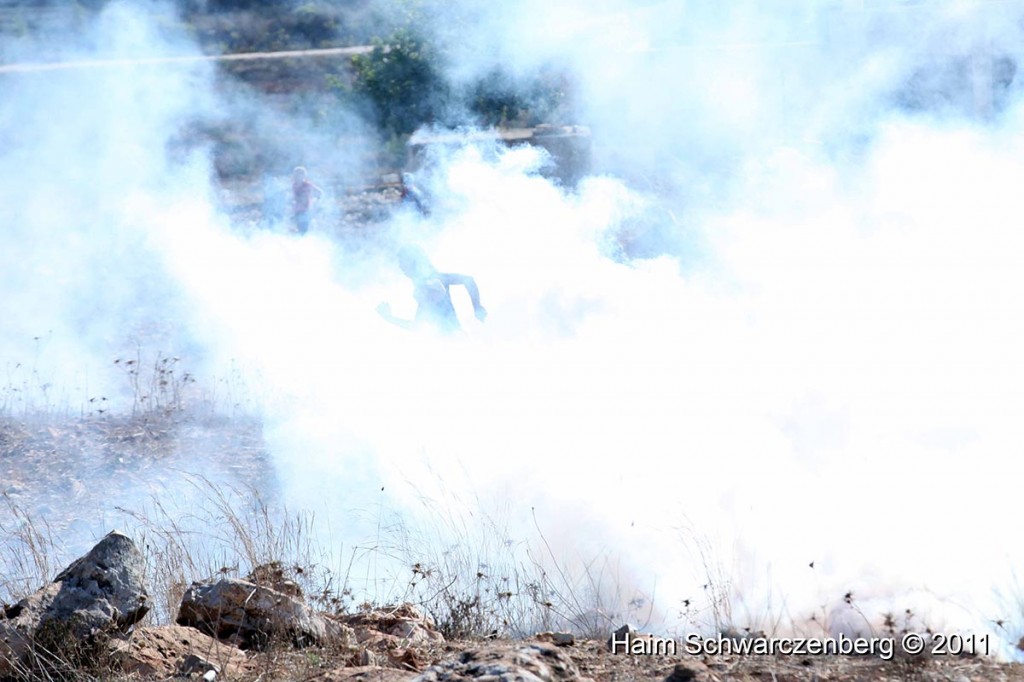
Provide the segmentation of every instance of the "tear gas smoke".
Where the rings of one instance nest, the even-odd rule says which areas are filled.
[[[244,233],[217,210],[202,154],[167,161],[165,144],[188,119],[257,108],[240,93],[219,97],[202,66],[173,71],[126,68],[8,82],[2,121],[21,132],[0,155],[9,235],[4,253],[5,357],[16,357],[16,342],[53,329],[57,374],[70,386],[83,366],[93,387],[109,379],[98,364],[134,322],[157,319],[167,327],[159,342],[189,348],[212,376],[233,361],[260,377],[266,442],[286,501],[328,518],[334,542],[362,542],[383,506],[413,514],[420,496],[454,505],[510,508],[514,537],[529,535],[535,518],[563,561],[582,561],[605,550],[623,558],[630,588],[657,594],[659,615],[669,622],[683,599],[699,599],[710,574],[725,575],[735,620],[803,622],[824,610],[843,628],[842,594],[851,590],[867,615],[911,607],[934,628],[987,628],[1007,610],[1020,551],[1006,541],[1022,531],[1014,495],[1024,407],[1019,216],[1024,208],[1015,186],[1022,118],[1012,83],[996,112],[973,80],[961,89],[923,84],[915,76],[998,54],[1017,59],[1019,3],[942,3],[883,11],[832,3],[606,3],[443,4],[435,7],[437,39],[449,40],[453,80],[468,79],[498,64],[520,75],[553,62],[573,71],[581,115],[594,129],[596,173],[569,192],[536,173],[544,158],[536,149],[462,149],[439,160],[429,182],[440,207],[428,218],[399,213],[381,232],[383,245],[418,241],[440,269],[474,275],[490,317],[480,325],[456,292],[464,333],[447,339],[390,328],[373,310],[384,299],[406,318],[413,312],[410,288],[385,249],[352,252],[322,231],[300,239],[273,231]],[[97,43],[165,49],[141,10],[112,4],[97,27]],[[636,260],[621,251],[624,224],[650,229],[663,257]],[[302,148],[306,164],[345,165],[344,149]],[[907,113],[931,96],[924,115]]]

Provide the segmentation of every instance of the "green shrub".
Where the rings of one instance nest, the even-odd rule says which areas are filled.
[[[438,54],[427,42],[406,29],[400,29],[384,40],[375,40],[373,49],[370,53],[352,58],[355,75],[354,91],[368,99],[373,106],[378,125],[382,130],[401,135],[408,135],[421,125],[435,120],[447,98],[447,86],[441,73]]]

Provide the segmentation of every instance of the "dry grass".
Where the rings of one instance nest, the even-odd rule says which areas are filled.
[[[154,499],[149,507],[124,513],[136,523],[133,532],[146,557],[149,579],[157,604],[151,617],[153,623],[170,623],[185,585],[191,581],[220,575],[243,576],[255,566],[273,562],[299,582],[316,606],[326,611],[347,612],[377,605],[352,587],[354,573],[364,577],[367,567],[407,566],[382,582],[371,574],[369,584],[388,585],[377,597],[414,602],[433,617],[457,650],[493,633],[520,639],[541,630],[569,630],[595,638],[569,650],[584,674],[598,680],[664,679],[679,662],[697,665],[698,659],[607,655],[602,643],[610,628],[648,612],[625,598],[611,554],[571,567],[548,545],[539,522],[532,542],[514,537],[501,515],[468,517],[434,501],[423,502],[434,511],[433,526],[425,530],[405,524],[397,515],[381,512],[377,538],[338,560],[323,549],[312,516],[276,510],[255,491],[227,488],[196,476],[189,482],[208,502],[184,514]],[[945,660],[920,657],[883,662],[869,657],[805,659],[725,655],[703,658],[702,666],[719,680],[801,680],[914,679],[918,680],[969,679],[1024,679],[1018,667],[1001,665],[984,658],[962,657]],[[72,647],[57,635],[38,643],[22,679],[88,682],[111,679],[107,662],[96,651]],[[298,650],[271,646],[252,663],[251,679],[305,680],[353,663],[352,651]],[[53,573],[55,544],[45,525],[14,509],[20,527],[10,538],[25,547],[18,580],[4,589],[24,591],[40,584]],[[915,613],[895,614],[879,614],[884,625],[874,630],[875,614],[861,613],[867,634],[893,636],[921,629]],[[767,628],[741,626],[726,610],[706,614],[720,631],[739,638],[767,633]],[[843,595],[848,608],[860,610],[854,595]],[[828,623],[820,623],[819,637],[828,631]],[[713,594],[726,595],[724,587],[715,587]]]
[[[387,600],[414,602],[430,614],[446,637],[456,639],[495,636],[521,638],[537,632],[554,630],[569,631],[581,636],[603,636],[626,621],[643,625],[649,620],[651,599],[624,580],[612,551],[581,559],[570,552],[556,552],[548,542],[541,524],[533,517],[533,532],[524,536],[513,531],[512,510],[506,506],[488,513],[482,500],[474,499],[465,505],[453,494],[444,499],[420,497],[421,508],[416,525],[398,515],[391,516],[379,535],[378,546],[387,557],[397,560],[403,573],[391,579],[396,591],[386,596]]]
[[[44,520],[36,520],[13,503],[9,496],[4,494],[1,501],[7,512],[6,519],[0,515],[0,602],[8,601],[13,602],[27,595],[36,589],[51,576],[56,574],[52,559],[59,555],[52,532]]]
[[[152,494],[142,503],[119,506],[119,526],[135,538],[146,559],[147,579],[154,605],[146,624],[172,624],[183,593],[191,582],[220,576],[245,577],[256,567],[272,563],[298,583],[313,606],[336,615],[399,602],[414,603],[431,616],[448,639],[520,638],[551,629],[601,640],[626,621],[643,628],[652,619],[655,585],[638,588],[624,572],[612,550],[581,558],[551,544],[543,520],[533,517],[530,532],[516,531],[510,507],[490,509],[479,499],[464,501],[443,490],[438,497],[421,496],[415,522],[381,501],[374,535],[355,545],[339,547],[312,514],[283,508],[263,484],[268,471],[260,424],[243,413],[221,416],[211,400],[194,400],[191,377],[173,356],[156,355],[145,363],[140,355],[113,363],[123,367],[132,400],[122,413],[112,414],[101,397],[91,409],[76,415],[52,407],[40,373],[28,367],[0,393],[0,479],[7,488],[0,488],[0,602],[13,602],[46,584],[74,555],[66,545],[74,527],[60,524],[52,511],[41,513],[31,505],[41,500],[105,493],[76,487],[76,476],[91,466],[116,465],[118,473],[137,465],[140,481],[151,479],[153,462],[171,461],[200,432],[201,450],[235,462],[237,471],[250,471],[235,482],[179,470],[175,495]],[[730,571],[716,563],[714,548],[691,529],[690,540],[707,579],[703,595],[680,606],[680,616],[690,630],[739,637],[785,634],[793,620],[783,600],[758,600],[759,608],[747,608],[732,587]],[[25,679],[111,679],[94,651],[74,647],[55,631],[37,642]],[[910,610],[881,613],[864,612],[854,594],[833,595],[863,627],[856,634],[897,637],[908,632],[929,632],[928,624]],[[262,663],[269,672],[279,658],[310,675],[337,662],[326,652],[289,653],[272,650]],[[836,627],[825,609],[805,622],[806,636],[827,636]],[[932,680],[930,668],[917,660],[898,662],[898,673]],[[221,395],[237,406],[245,399],[227,382]],[[755,665],[749,660],[728,662],[728,671],[739,673]],[[631,679],[613,663],[616,679]],[[789,669],[790,679],[805,679]],[[1006,623],[1006,633],[1020,631]]]
[[[192,486],[206,502],[181,510],[154,498],[144,510],[122,510],[132,522],[132,533],[147,559],[148,578],[157,599],[151,618],[156,625],[173,622],[182,595],[190,582],[218,577],[245,577],[257,567],[276,564],[289,574],[316,605],[333,610],[343,610],[350,594],[346,575],[339,575],[336,561],[327,546],[319,543],[313,515],[273,509],[255,489],[239,489],[217,484],[199,476],[186,477],[187,484]]]
[[[335,548],[309,512],[291,512],[267,502],[257,489],[227,486],[196,475],[184,475],[182,479],[192,490],[185,505],[154,496],[142,508],[120,508],[123,518],[122,528],[134,538],[146,558],[148,582],[155,602],[147,623],[172,624],[182,595],[190,582],[222,576],[243,578],[258,566],[274,563],[286,570],[316,607],[335,613],[399,602],[415,603],[433,618],[446,637],[460,639],[494,635],[520,637],[544,630],[567,630],[596,637],[627,620],[643,623],[650,601],[621,588],[611,553],[572,568],[549,547],[539,524],[534,542],[514,538],[506,520],[484,515],[460,515],[436,501],[427,502],[430,524],[413,526],[399,515],[380,510],[377,536],[350,548]],[[10,576],[0,588],[0,600],[14,601],[43,585],[69,557],[53,536],[51,528],[7,499],[7,511],[11,521],[0,574]]]

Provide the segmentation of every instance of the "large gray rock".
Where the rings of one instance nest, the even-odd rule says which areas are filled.
[[[53,582],[0,612],[0,678],[22,673],[33,664],[30,658],[36,649],[71,658],[87,653],[89,644],[99,636],[126,632],[148,612],[151,603],[144,582],[144,558],[130,538],[115,531],[105,537],[85,555],[76,560],[57,575]]]
[[[149,611],[151,604],[145,585],[145,559],[130,538],[118,532],[112,532],[102,539],[89,553],[73,562],[53,580],[62,586],[47,609],[41,614],[40,625],[53,620],[71,625],[72,631],[79,637],[85,637],[112,629],[123,632],[136,623]]]
[[[262,649],[271,641],[287,641],[298,647],[313,645],[346,647],[354,645],[355,637],[351,628],[323,616],[296,598],[262,585],[236,579],[222,579],[215,582],[198,582],[191,585],[183,596],[176,621],[180,625],[193,627],[218,639],[231,642],[244,649]]]

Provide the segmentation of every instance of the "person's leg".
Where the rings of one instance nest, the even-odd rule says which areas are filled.
[[[295,216],[296,230],[300,235],[306,234],[309,228],[311,218],[309,212],[303,212]]]

